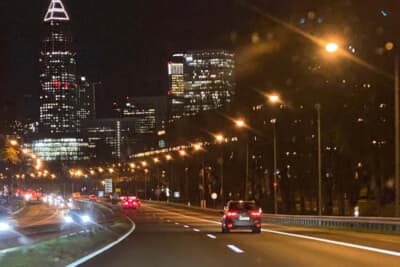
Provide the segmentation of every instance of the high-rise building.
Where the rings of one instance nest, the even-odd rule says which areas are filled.
[[[170,89],[169,93],[170,99],[170,109],[169,111],[171,119],[177,119],[181,117],[184,112],[184,96],[185,90],[184,67],[184,54],[174,54],[171,60],[168,64],[168,70]]]
[[[110,118],[106,119],[99,119],[82,121],[82,131],[84,135],[88,140],[90,144],[95,158],[117,159],[125,158],[132,153],[132,150],[136,142],[135,136],[138,133],[139,123],[138,119],[134,118]]]
[[[33,141],[32,146],[33,151],[42,159],[50,161],[56,160],[67,161],[87,160],[89,143],[82,138],[78,136],[80,120],[91,116],[90,112],[81,112],[80,106],[87,108],[83,103],[87,100],[86,97],[87,86],[83,83],[79,84],[77,77],[75,56],[76,56],[72,43],[72,37],[69,31],[69,16],[61,0],[51,0],[50,4],[44,18],[44,22],[46,27],[46,33],[42,43],[39,61],[41,65],[41,73],[40,78],[41,88],[40,97],[39,138]]]
[[[155,134],[157,131],[165,128],[165,123],[167,116],[167,99],[164,97],[137,97],[129,98],[127,97],[125,101],[120,104],[116,103],[113,104],[113,110],[116,116],[121,117],[125,117],[136,118],[138,121],[138,134]]]
[[[78,84],[78,88],[79,92],[78,97],[78,102],[77,115],[78,121],[88,120],[92,120],[95,119],[96,115],[95,106],[95,83],[91,83],[85,78],[87,77],[82,76]]]
[[[72,45],[72,38],[68,28],[69,17],[61,0],[52,0],[44,19],[47,29],[45,37],[42,43],[42,47],[40,55],[41,71],[40,81],[41,85],[40,102],[40,133],[45,136],[57,134],[64,135],[73,134],[78,132],[78,120],[77,116],[78,94],[78,86],[77,82],[75,52]]]
[[[234,72],[235,63],[234,60],[234,54],[225,50],[203,50],[201,51],[188,51],[184,53],[174,53],[168,65],[170,88],[169,94],[170,98],[170,118],[176,119],[182,116],[187,116],[194,115],[202,111],[219,109],[232,102],[233,97],[235,93]]]

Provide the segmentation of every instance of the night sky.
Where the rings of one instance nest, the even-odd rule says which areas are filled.
[[[167,63],[171,52],[192,49],[225,48],[237,52],[250,43],[252,33],[259,32],[261,37],[267,36],[269,29],[276,26],[245,8],[240,2],[254,3],[275,16],[285,19],[289,19],[296,8],[307,12],[309,4],[316,1],[302,0],[269,0],[239,1],[231,0],[69,0],[63,0],[71,19],[71,28],[76,46],[79,74],[87,76],[90,81],[100,81],[104,84],[98,92],[98,113],[102,116],[106,116],[112,101],[127,96],[160,95],[168,91]],[[40,87],[38,57],[40,49],[40,41],[44,32],[43,17],[51,0],[0,0],[0,119],[18,117],[21,95],[32,94],[36,100]],[[376,1],[359,1],[367,16],[379,16],[379,7],[369,9],[369,4]],[[389,3],[394,1],[381,1]]]
[[[100,114],[104,113],[113,100],[124,96],[161,95],[168,90],[166,67],[170,54],[174,51],[189,49],[218,48],[232,48],[230,34],[242,23],[240,6],[229,0],[217,1],[213,0],[199,1],[175,0],[169,1],[138,1],[126,0],[120,1],[98,0],[63,0],[71,19],[71,28],[76,46],[79,74],[86,75],[91,81],[101,81],[103,86],[98,93],[100,104]],[[0,103],[4,109],[13,110],[23,94],[32,94],[37,97],[39,90],[39,68],[37,59],[40,49],[40,41],[44,31],[42,21],[50,0],[0,0],[0,7],[0,87]]]

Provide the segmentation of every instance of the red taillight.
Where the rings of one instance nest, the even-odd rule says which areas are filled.
[[[128,205],[129,204],[126,200],[124,203],[124,205]]]
[[[233,227],[233,224],[232,223],[228,223],[226,226],[228,227],[226,228],[230,228],[229,229]]]
[[[238,217],[238,213],[235,211],[229,211],[226,213],[226,217],[229,218],[234,218]]]
[[[257,218],[261,217],[261,212],[257,211],[251,211],[250,214],[251,217],[256,217]]]

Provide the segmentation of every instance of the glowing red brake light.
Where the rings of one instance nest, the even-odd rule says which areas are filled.
[[[253,217],[261,217],[261,212],[257,211],[250,211],[250,216]]]
[[[238,217],[238,213],[235,211],[229,211],[226,213],[226,217],[230,218],[234,218]]]

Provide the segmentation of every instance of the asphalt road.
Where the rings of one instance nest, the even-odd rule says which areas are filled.
[[[21,213],[14,217],[15,222],[17,227],[26,227],[42,225],[50,224],[60,222],[60,215],[57,213],[55,208],[44,204],[27,204],[25,208]]]
[[[82,265],[83,266],[121,266],[156,267],[165,266],[169,267],[190,266],[196,267],[229,266],[334,266],[399,266],[400,258],[400,235],[389,235],[328,230],[311,228],[288,227],[264,224],[262,234],[253,234],[247,231],[234,232],[227,234],[220,233],[219,217],[201,212],[168,207],[156,204],[144,204],[140,209],[124,211],[135,223],[135,231],[124,241]],[[343,243],[333,243],[329,241],[339,241]],[[376,251],[370,249],[381,249]]]

